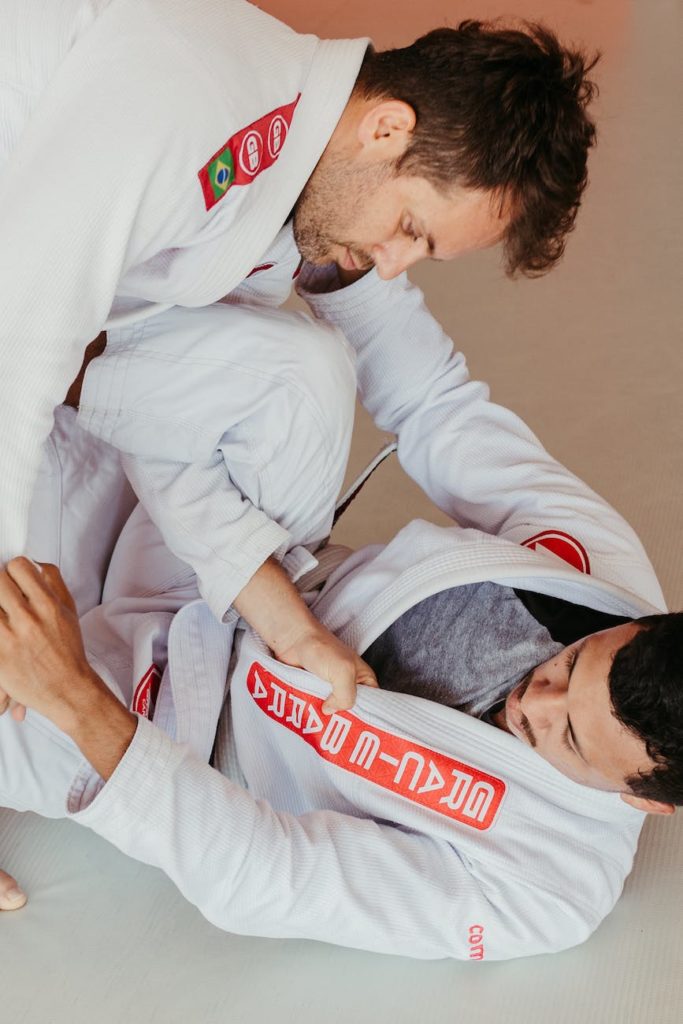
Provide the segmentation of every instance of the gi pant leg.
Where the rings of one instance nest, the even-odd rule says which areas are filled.
[[[27,553],[36,560],[58,564],[82,615],[99,605],[105,573],[114,546],[136,500],[121,468],[119,452],[78,428],[75,410],[62,406],[55,409],[55,426],[44,447],[43,461],[30,511]],[[25,722],[17,722],[7,713],[0,717],[0,806],[22,810],[31,810],[49,817],[59,817],[65,814],[65,796],[83,758],[72,742],[42,716],[28,710]]]

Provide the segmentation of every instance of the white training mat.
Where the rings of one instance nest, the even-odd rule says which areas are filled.
[[[641,1024],[678,1024],[683,1018],[683,945],[679,921],[683,890],[683,810],[673,819],[648,821],[633,872],[614,912],[586,944],[561,954],[496,964],[409,961],[310,942],[244,938],[219,932],[190,907],[160,872],[129,860],[95,836],[73,824],[0,811],[0,866],[15,873],[31,897],[22,912],[0,914],[1,1024],[345,1024]],[[683,358],[680,335],[680,268],[683,264],[680,171],[681,6],[674,3],[565,0],[561,3],[431,3],[433,24],[467,15],[518,10],[562,25],[563,8],[572,12],[572,34],[606,49],[598,76],[603,91],[599,104],[600,143],[591,164],[591,185],[563,264],[545,280],[509,282],[502,278],[495,252],[418,268],[414,274],[439,319],[467,354],[474,375],[491,382],[494,399],[519,411],[551,451],[612,502],[636,528],[654,562],[672,608],[683,609]],[[394,457],[378,471],[336,529],[334,540],[354,546],[387,538],[415,515],[445,521],[401,473]],[[359,416],[350,479],[382,441],[364,416]],[[353,25],[331,22],[327,34],[360,33],[367,4],[347,4]],[[608,38],[600,30],[618,8],[619,32]],[[341,17],[339,4],[322,1],[316,8]],[[414,5],[400,2],[389,9],[406,12]],[[300,25],[307,5],[295,3]],[[377,24],[379,4],[367,16]]]

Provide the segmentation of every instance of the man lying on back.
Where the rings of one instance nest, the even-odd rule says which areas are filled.
[[[667,614],[654,572],[635,535],[615,511],[538,448],[540,471],[533,487],[497,497],[498,530],[410,524],[385,547],[365,549],[345,559],[313,602],[316,616],[374,666],[383,689],[360,692],[354,709],[326,716],[321,708],[329,688],[313,675],[275,662],[256,636],[215,621],[192,582],[139,507],[125,527],[109,570],[104,604],[77,622],[57,570],[16,559],[0,579],[0,687],[36,711],[23,723],[0,718],[0,803],[53,816],[72,815],[130,855],[163,868],[185,896],[219,927],[239,933],[313,938],[373,950],[425,958],[498,959],[561,950],[586,939],[615,904],[631,867],[645,813],[669,814],[683,799],[681,770],[683,614]],[[158,694],[132,714],[140,681],[161,678]],[[228,665],[234,651],[228,703],[221,715]],[[480,516],[486,522],[493,506],[483,499]],[[219,719],[213,764],[208,764]]]

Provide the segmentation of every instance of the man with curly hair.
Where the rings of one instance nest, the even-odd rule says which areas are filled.
[[[538,25],[513,29],[471,21],[436,30],[404,48],[377,53],[367,40],[324,40],[297,34],[243,0],[206,0],[200,6],[179,0],[74,0],[47,6],[38,0],[5,0],[0,20],[4,56],[0,80],[0,344],[3,372],[0,466],[0,560],[25,551],[28,511],[43,442],[86,348],[105,329],[136,327],[174,306],[206,306],[237,294],[276,306],[287,297],[300,264],[339,268],[318,290],[347,286],[346,311],[354,308],[354,279],[367,271],[386,282],[422,258],[445,260],[501,242],[509,272],[542,273],[559,260],[586,186],[586,157],[596,134],[587,110],[594,88],[587,76],[594,63]]]

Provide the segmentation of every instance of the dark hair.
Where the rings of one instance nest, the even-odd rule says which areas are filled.
[[[368,49],[355,89],[366,98],[392,98],[404,101],[414,109],[417,119],[412,141],[398,163],[397,171],[423,176],[443,193],[455,184],[498,192],[502,201],[511,202],[512,220],[504,239],[506,270],[511,276],[517,271],[533,277],[550,269],[564,252],[567,233],[572,229],[587,180],[586,159],[597,132],[585,109],[597,90],[586,76],[600,58],[562,47],[554,33],[538,23],[524,23],[524,31],[466,19],[454,28],[437,28],[405,48],[379,52]]]
[[[625,781],[633,795],[668,803],[683,804],[683,612],[639,618],[635,623],[643,628],[615,655],[609,676],[609,688],[613,711],[618,720],[645,743],[648,756],[657,763],[650,773],[635,773]]]

